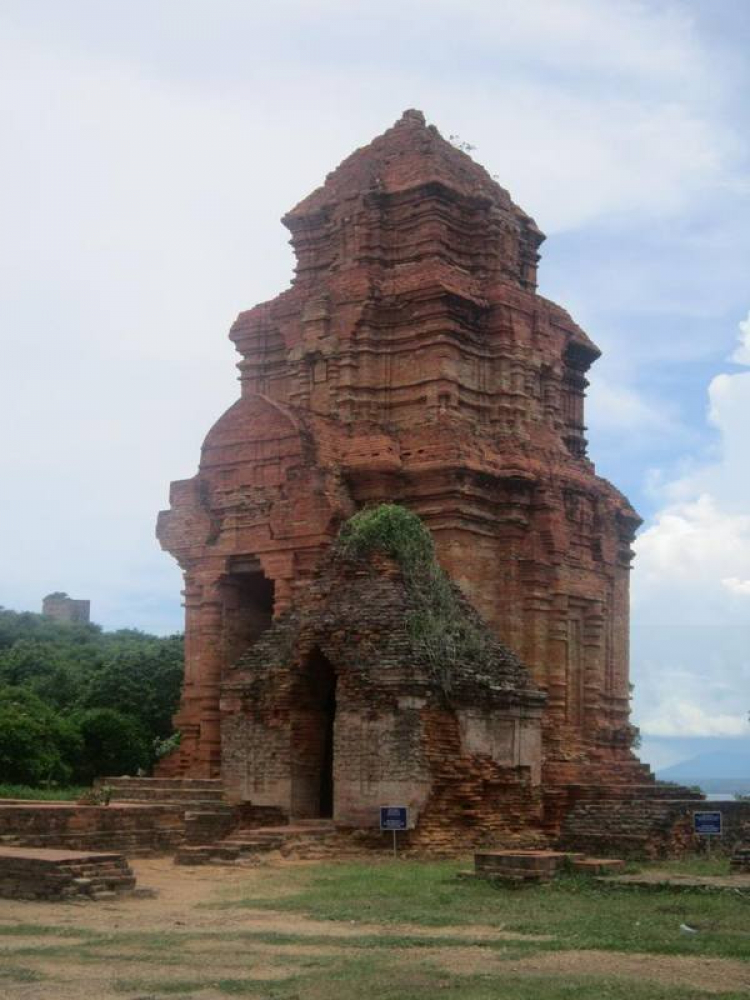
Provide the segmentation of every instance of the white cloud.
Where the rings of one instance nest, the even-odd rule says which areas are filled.
[[[716,376],[709,385],[709,418],[721,438],[715,459],[662,486],[664,504],[636,542],[637,558],[633,581],[633,655],[637,716],[648,735],[741,735],[750,705],[750,625],[745,598],[750,592],[750,464],[747,460],[747,429],[750,424],[750,372]]]
[[[738,338],[740,342],[732,354],[730,359],[738,364],[750,366],[750,312],[748,312],[748,318],[739,324],[740,333]]]
[[[721,580],[723,586],[732,594],[745,596],[750,596],[750,580],[742,580],[736,577],[728,577]]]
[[[626,435],[625,439],[630,445],[638,436],[658,434],[663,438],[676,439],[684,436],[685,431],[674,406],[670,401],[647,399],[643,393],[630,386],[610,380],[596,370],[586,397],[587,421],[597,434],[613,432]]]
[[[701,706],[675,698],[670,704],[663,706],[661,711],[645,717],[642,724],[643,731],[654,737],[730,737],[747,735],[748,728],[746,714],[728,714],[712,713]]]
[[[259,5],[233,0],[172,0],[122,4],[8,2],[0,14],[4,156],[0,160],[0,307],[4,344],[0,380],[0,423],[12,431],[12,446],[0,458],[0,548],[4,558],[2,604],[34,608],[46,590],[62,589],[94,600],[94,616],[107,623],[176,627],[180,622],[178,574],[153,541],[154,512],[166,504],[168,481],[194,472],[204,432],[236,394],[233,352],[225,334],[237,311],[276,294],[289,283],[291,258],[279,217],[320,182],[342,157],[389,125],[406,106],[420,106],[445,133],[456,132],[478,146],[477,156],[549,233],[616,216],[658,224],[708,197],[731,176],[734,142],[721,113],[722,69],[682,7],[612,0],[466,0],[387,0],[368,11],[340,0]],[[623,421],[646,434],[664,430],[670,409],[615,385],[598,389],[603,420]],[[717,399],[729,407],[732,388],[716,384]]]

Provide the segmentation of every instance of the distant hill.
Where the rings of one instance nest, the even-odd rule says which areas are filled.
[[[705,792],[732,792],[740,794],[750,793],[750,752],[743,749],[737,752],[720,751],[703,753],[656,772],[659,780],[678,782],[685,785],[699,785]]]

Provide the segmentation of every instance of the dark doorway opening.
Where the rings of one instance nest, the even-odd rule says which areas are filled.
[[[231,559],[230,572],[224,577],[222,588],[224,665],[229,668],[243,654],[272,623],[274,604],[274,582],[265,576],[258,559],[249,557]]]
[[[334,762],[336,702],[336,673],[331,663],[317,646],[309,656],[301,672],[293,701],[291,736],[292,742],[292,782],[291,811],[294,818],[331,818],[334,813]]]

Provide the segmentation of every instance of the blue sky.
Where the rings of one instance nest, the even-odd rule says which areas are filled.
[[[744,0],[525,0],[385,0],[373,3],[227,0],[4,1],[0,6],[2,157],[0,161],[0,309],[4,363],[0,372],[0,413],[6,441],[0,468],[0,604],[34,610],[53,588],[92,599],[94,618],[107,627],[134,626],[161,632],[180,628],[179,573],[153,540],[154,512],[167,504],[168,481],[193,474],[205,430],[236,396],[234,356],[226,335],[236,312],[277,294],[290,280],[291,258],[280,218],[352,150],[388,127],[408,107],[420,107],[445,135],[458,134],[546,233],[539,290],[566,306],[605,352],[593,372],[588,411],[590,450],[599,470],[627,493],[645,518],[633,580],[635,709],[651,758],[668,764],[688,741],[747,740],[750,699],[750,480],[746,439],[750,416],[750,5]]]

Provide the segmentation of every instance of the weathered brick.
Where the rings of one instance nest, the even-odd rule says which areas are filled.
[[[229,678],[239,657],[286,611],[300,608],[340,524],[365,503],[395,501],[415,510],[431,530],[442,565],[502,642],[517,654],[546,698],[542,783],[546,830],[556,832],[580,784],[650,784],[652,777],[630,750],[628,638],[630,549],[639,518],[622,494],[597,474],[585,451],[584,400],[588,369],[600,352],[563,308],[536,294],[536,272],[542,235],[533,221],[484,170],[425,123],[421,113],[409,110],[393,127],[345,160],[318,189],[284,217],[298,262],[290,289],[240,315],[229,333],[240,355],[242,396],[215,424],[204,442],[198,475],[171,485],[171,510],[160,513],[157,536],[185,573],[186,670],[182,704],[175,722],[182,732],[181,750],[161,765],[161,773],[219,777],[224,762],[244,745],[246,776],[226,775],[234,793],[268,808],[290,802],[289,733],[268,721],[261,741],[241,724],[255,708],[239,700]],[[529,820],[529,792],[517,773],[476,772],[468,785],[467,746],[454,720],[414,709],[407,763],[414,783],[419,770],[444,791],[440,807],[447,816],[488,814],[487,800],[516,828]],[[390,729],[376,715],[337,725],[337,751],[382,739],[382,758],[399,782]],[[345,816],[362,815],[387,788],[365,772],[377,772],[376,751],[362,773],[360,790],[338,788]],[[450,822],[426,794],[419,824],[439,842]],[[328,641],[365,648],[369,638],[332,623]],[[300,746],[313,746],[315,725]]]

